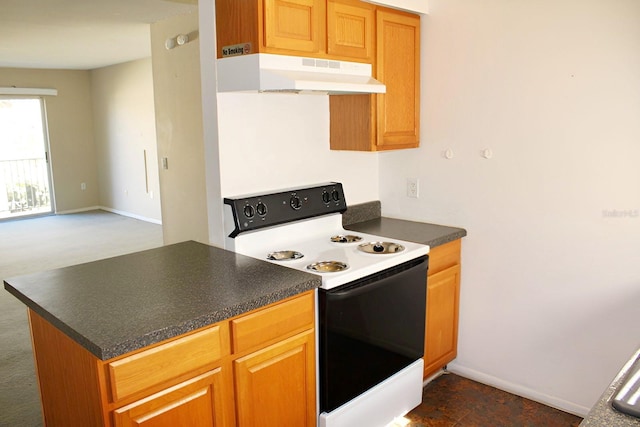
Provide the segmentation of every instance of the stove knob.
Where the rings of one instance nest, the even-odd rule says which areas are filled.
[[[259,202],[256,207],[256,212],[261,216],[265,216],[267,212],[267,207],[263,202]]]
[[[302,204],[300,198],[297,196],[292,196],[290,200],[290,206],[295,210],[299,210],[302,206]]]
[[[254,216],[255,212],[253,207],[249,205],[246,205],[244,208],[243,212],[246,218],[251,218]]]
[[[331,194],[332,199],[335,201],[339,201],[340,199],[340,195],[338,191],[334,189]]]
[[[330,202],[331,198],[330,194],[328,192],[324,191],[322,195],[322,199],[324,203],[328,204]]]

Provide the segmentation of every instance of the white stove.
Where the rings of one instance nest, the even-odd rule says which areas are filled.
[[[225,198],[225,214],[226,248],[241,254],[321,276],[322,282],[318,295],[319,427],[338,427],[355,425],[384,426],[421,403],[426,295],[426,275],[429,247],[425,245],[346,230],[342,227],[342,214],[347,208],[342,185],[336,181],[306,187]]]
[[[337,213],[268,228],[242,234],[233,239],[228,248],[242,254],[291,268],[321,275],[323,289],[330,289],[397,265],[428,253],[429,247],[421,244],[345,230],[342,226],[342,215]],[[376,248],[384,248],[384,243],[392,243],[394,252],[376,252]],[[323,263],[316,267],[326,271],[315,271],[310,266]],[[343,270],[334,272],[343,265],[347,267]],[[369,253],[361,249],[366,248],[371,248]]]

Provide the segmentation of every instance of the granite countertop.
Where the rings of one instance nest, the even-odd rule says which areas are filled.
[[[319,276],[276,265],[196,242],[190,241],[88,263],[6,279],[5,288],[30,308],[102,360],[106,360],[258,308],[291,296],[317,288],[322,284]]]
[[[631,368],[635,361],[640,360],[640,348],[622,368],[598,401],[581,423],[579,427],[640,427],[640,419],[617,411],[611,406],[610,401],[611,397],[616,393],[620,385],[623,381],[627,373]]]
[[[349,230],[419,243],[428,245],[432,248],[461,238],[467,235],[466,229],[461,228],[385,217],[381,216],[381,204],[376,201],[350,206],[343,216],[343,226]]]

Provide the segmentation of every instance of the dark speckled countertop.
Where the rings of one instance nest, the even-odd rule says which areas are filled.
[[[379,201],[376,201],[350,206],[343,216],[343,226],[349,230],[419,243],[428,245],[433,248],[463,237],[467,235],[466,230],[462,228],[385,217],[381,216],[381,205]]]
[[[300,293],[317,288],[322,284],[319,276],[276,265],[196,242],[190,241],[74,266],[6,279],[5,289],[103,361],[252,310]]]
[[[640,348],[636,352],[622,368],[606,390],[604,391],[599,400],[590,411],[585,419],[581,422],[580,427],[640,427],[640,419],[617,411],[611,405],[611,399],[620,387],[633,364],[640,359]]]

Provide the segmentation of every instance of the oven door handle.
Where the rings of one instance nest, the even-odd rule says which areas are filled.
[[[428,256],[424,256],[394,267],[384,272],[378,273],[362,279],[357,280],[349,285],[339,287],[325,292],[334,299],[339,299],[352,297],[385,285],[389,278],[397,279],[401,276],[409,275],[418,270],[423,270],[426,284],[426,274],[428,267]]]

